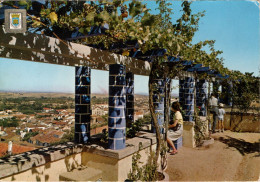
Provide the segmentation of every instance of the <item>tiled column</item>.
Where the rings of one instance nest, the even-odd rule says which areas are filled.
[[[124,65],[116,64],[112,64],[114,65],[109,65],[109,110],[108,131],[108,144],[110,149],[117,150],[125,148],[126,128],[126,122],[125,115],[126,103],[125,78],[126,74],[125,71],[125,67]]]
[[[160,128],[160,132],[162,132],[164,121],[164,87],[165,87],[164,83],[164,79],[158,78],[153,81],[157,84],[157,89],[153,91],[153,102],[155,110],[155,113],[157,117],[158,123]],[[152,121],[152,130],[155,134],[156,131]]]
[[[90,93],[91,73],[91,68],[84,66],[79,66],[81,67],[76,67],[75,72],[76,70],[75,83],[76,86],[75,91],[75,139],[75,143],[87,143],[90,137],[90,125],[91,113],[90,100],[91,96]]]
[[[180,79],[179,82],[179,102],[182,108],[184,108],[185,102],[185,93],[184,86],[185,80],[184,79]]]
[[[183,108],[184,112],[185,110],[184,121],[193,121],[194,113],[194,96],[195,82],[193,77],[186,77],[185,80],[184,87],[184,91],[185,103]]]
[[[207,84],[206,80],[199,80],[196,84],[196,104],[200,109],[199,116],[206,116],[207,114],[206,110],[206,106],[207,90]]]
[[[134,121],[134,74],[132,72],[128,72],[127,74],[126,72],[126,124],[129,128]]]

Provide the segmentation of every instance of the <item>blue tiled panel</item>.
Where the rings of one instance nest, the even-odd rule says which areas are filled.
[[[125,65],[114,64],[109,66],[109,111],[108,132],[109,137],[108,140],[108,146],[110,149],[117,150],[125,148],[125,143],[126,121],[125,117],[126,113],[126,90]]]
[[[111,138],[121,139],[125,138],[125,129],[116,129],[110,128],[108,132],[108,137]]]
[[[200,107],[201,109],[199,113],[200,116],[206,116],[206,107],[207,91],[207,84],[206,80],[199,80],[196,84],[196,103],[197,107]]]
[[[91,118],[91,114],[87,114],[75,113],[75,124],[88,123],[90,123]]]
[[[90,113],[90,105],[76,105],[75,108],[75,113],[83,114],[86,113]]]
[[[126,104],[126,108],[134,108],[134,102],[127,102]]]
[[[124,108],[120,108],[112,107],[109,108],[109,116],[112,117],[125,117],[125,105]]]
[[[90,96],[88,95],[82,95],[81,98],[81,104],[90,104]]]
[[[125,87],[124,86],[120,86],[112,85],[114,86],[109,86],[109,95],[116,96],[125,96]]]
[[[165,80],[160,78],[160,79],[158,78],[154,80],[156,85],[157,85],[156,90],[153,91],[153,104],[155,109],[155,113],[156,113],[159,125],[159,126],[162,130],[164,122],[164,94]],[[156,131],[152,121],[152,132],[155,133]],[[161,130],[160,130],[161,132],[163,131]]]
[[[79,77],[76,77],[75,80],[75,84],[78,85],[90,85],[90,77],[88,76],[83,76]]]
[[[126,75],[126,119],[127,127],[131,127],[131,126],[134,121],[134,74],[131,72],[127,72]]]
[[[126,72],[125,66],[120,64],[113,64],[109,65],[109,74],[112,75],[121,76],[119,75],[125,76]]]
[[[80,66],[75,68],[76,72],[75,76],[76,74],[76,77],[81,76],[90,76],[91,72],[91,69],[88,67],[84,66]]]
[[[121,128],[126,127],[126,123],[125,118],[109,118],[108,121],[108,127],[119,128]]]
[[[88,142],[89,140],[90,135],[87,133],[76,133],[75,131],[74,139],[75,143],[80,143],[84,144]]]
[[[85,115],[80,115],[81,119],[80,117],[80,123],[90,123],[91,117],[90,113]]]
[[[90,90],[89,86],[76,86],[76,92],[74,93],[79,94],[90,94]]]
[[[109,79],[109,85],[119,85],[124,86],[126,83],[125,77],[123,76],[110,76]]]
[[[78,143],[83,143],[83,144],[88,142],[90,137],[90,126],[91,114],[90,101],[91,103],[90,97],[90,93],[91,73],[91,69],[85,66],[75,67],[75,120],[75,142]]]
[[[125,139],[121,140],[113,139],[108,139],[108,145],[110,149],[118,150],[126,148],[125,147]]]
[[[127,94],[129,95],[126,96],[128,101],[134,101],[134,95]]]
[[[81,85],[90,85],[90,77],[81,77]]]
[[[181,101],[182,107],[185,112],[184,119],[186,121],[193,121],[194,109],[194,89],[195,85],[194,78],[192,77],[185,77],[185,80],[183,86],[184,94],[182,93],[184,95],[180,95],[184,97],[184,99],[180,99]]]
[[[90,123],[82,124],[80,124],[76,123],[75,126],[75,131],[82,133],[82,132],[87,133],[90,129]]]
[[[126,98],[124,96],[120,97],[111,97],[113,96],[109,97],[109,105],[112,106],[124,106],[126,103]]]

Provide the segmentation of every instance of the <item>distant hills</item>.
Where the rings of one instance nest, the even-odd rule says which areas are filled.
[[[34,92],[14,91],[1,91],[0,89],[0,97],[74,97],[74,93],[70,93],[52,92]],[[93,96],[100,97],[108,97],[108,94],[94,93],[90,94]],[[134,95],[137,97],[149,96],[148,95],[148,93],[138,93]],[[172,97],[178,98],[178,94],[176,93],[172,93]]]

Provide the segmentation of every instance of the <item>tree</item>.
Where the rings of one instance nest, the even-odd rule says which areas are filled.
[[[30,138],[35,136],[39,134],[39,132],[29,132],[28,134],[27,132],[22,140],[24,141],[28,141]]]

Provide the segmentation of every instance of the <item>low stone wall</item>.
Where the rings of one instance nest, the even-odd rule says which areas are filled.
[[[224,117],[224,129],[226,130],[230,130],[240,132],[260,132],[260,114],[249,113],[245,113],[233,112],[234,113],[228,112],[227,111]],[[210,120],[213,121],[212,117],[212,113],[210,116]],[[216,123],[216,129],[218,129],[218,125]]]
[[[140,152],[141,156],[142,156],[141,161],[146,162],[149,154],[150,150],[155,148],[156,141],[155,134],[143,132],[141,136],[126,140],[127,148],[118,151],[107,149],[95,144],[89,145],[85,145],[69,143],[65,145],[60,145],[52,147],[48,147],[2,159],[0,159],[0,181],[59,181],[62,174],[66,174],[67,172],[71,172],[71,179],[79,179],[77,177],[73,178],[73,174],[78,175],[74,170],[81,168],[85,168],[94,169],[96,172],[97,179],[90,178],[92,174],[87,175],[85,181],[101,179],[103,181],[123,181],[127,179],[127,175],[130,171],[132,164],[132,155],[139,150],[139,143],[142,143],[143,148]]]
[[[248,113],[233,113],[227,112],[224,119],[224,128],[229,130],[241,132],[260,132],[260,114]]]

